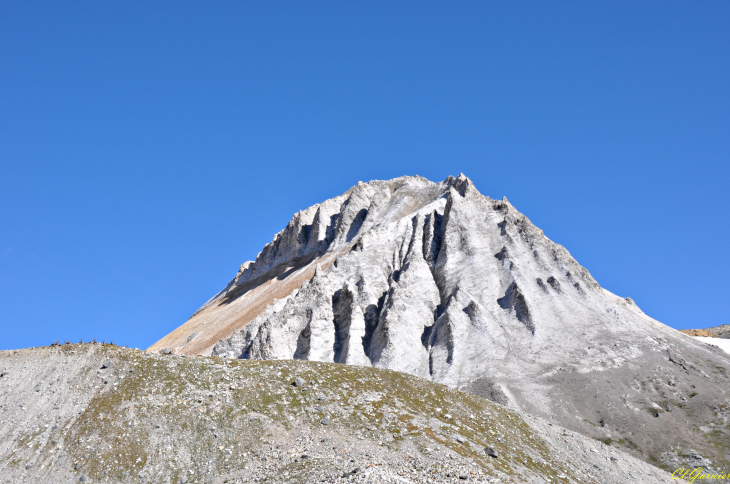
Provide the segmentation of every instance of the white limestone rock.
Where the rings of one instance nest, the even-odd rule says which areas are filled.
[[[473,393],[553,421],[596,438],[632,442],[628,450],[645,458],[680,444],[719,457],[712,445],[692,432],[695,428],[714,419],[712,412],[699,404],[691,420],[671,411],[700,401],[688,395],[701,394],[709,406],[728,401],[728,356],[646,316],[630,298],[621,298],[600,287],[591,274],[504,199],[494,200],[480,194],[466,176],[462,175],[434,183],[418,176],[358,184],[344,194],[298,213],[253,262],[245,263],[235,278],[184,325],[150,349],[174,346],[177,353],[209,354],[231,358],[316,360],[387,368],[406,372]],[[660,418],[645,410],[655,405],[666,409]],[[679,381],[669,392],[656,382]],[[190,344],[184,341],[193,332],[199,333]],[[643,437],[632,436],[641,427]]]

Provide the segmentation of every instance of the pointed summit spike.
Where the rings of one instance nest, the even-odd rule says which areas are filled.
[[[453,187],[462,197],[466,197],[468,192],[473,191],[477,193],[473,186],[472,181],[461,172],[458,177],[454,180]]]

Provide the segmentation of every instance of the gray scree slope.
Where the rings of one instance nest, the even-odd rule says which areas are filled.
[[[525,417],[487,400],[412,376],[390,370],[302,361],[246,361],[199,357],[169,357],[104,345],[79,344],[0,352],[0,482],[53,483],[87,482],[164,484],[222,483],[281,483],[298,484],[348,482],[387,483],[553,483],[622,484],[627,482],[670,483],[669,474],[608,446],[537,419]],[[303,386],[290,384],[297,378]],[[495,458],[484,451],[489,446]]]
[[[554,243],[506,200],[493,200],[479,193],[468,178],[462,175],[436,184],[418,176],[361,183],[344,194],[298,213],[253,262],[244,263],[234,279],[182,326],[149,349],[180,354],[204,354],[247,359],[302,359],[381,367],[409,373],[485,397],[618,446],[646,460],[668,469],[676,465],[703,465],[709,469],[730,470],[730,404],[727,355],[670,328],[645,315],[630,298],[621,298],[606,290],[561,246]]]

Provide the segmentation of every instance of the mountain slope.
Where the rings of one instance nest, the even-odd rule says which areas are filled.
[[[231,483],[273,482],[288,483],[335,482],[426,482],[582,483],[671,482],[669,474],[592,440],[534,419],[527,419],[490,401],[394,371],[322,363],[287,361],[270,362],[168,357],[108,346],[88,344],[0,352],[0,481],[5,482],[56,482]],[[301,387],[291,385],[298,377]],[[490,446],[493,458],[484,451]]]
[[[149,349],[180,354],[206,354],[245,359],[302,359],[381,367],[406,372],[482,396],[530,414],[540,416],[597,439],[614,442],[635,455],[670,469],[678,463],[697,463],[719,469],[730,467],[728,355],[667,327],[644,314],[633,301],[607,292],[559,245],[554,243],[507,201],[482,196],[464,175],[435,183],[416,176],[358,184],[343,195],[298,213],[253,262],[244,264],[234,279],[182,326]]]

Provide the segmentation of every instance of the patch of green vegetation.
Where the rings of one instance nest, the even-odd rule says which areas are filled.
[[[638,450],[638,446],[630,440],[625,438],[622,438],[617,441],[618,446],[619,445],[625,447],[632,450]]]
[[[242,468],[270,436],[272,429],[290,429],[308,425],[312,433],[323,427],[320,422],[326,415],[330,417],[329,429],[361,433],[371,438],[389,438],[381,443],[397,450],[407,443],[422,449],[437,444],[476,462],[487,472],[497,471],[513,476],[519,466],[557,482],[579,481],[580,477],[558,460],[548,446],[516,412],[469,394],[394,371],[328,363],[283,360],[279,361],[225,360],[214,358],[188,358],[151,356],[118,347],[103,347],[99,351],[116,362],[111,368],[124,377],[113,391],[104,391],[94,398],[70,430],[66,439],[68,451],[82,465],[81,470],[94,480],[105,478],[120,479],[146,472],[153,482],[179,482],[183,471],[193,467],[194,462],[212,462],[205,469],[220,473]],[[306,471],[309,461],[285,466],[292,473]],[[482,450],[488,446],[498,451],[500,459],[491,459]],[[307,383],[303,389],[291,385],[294,377],[302,377]]]

